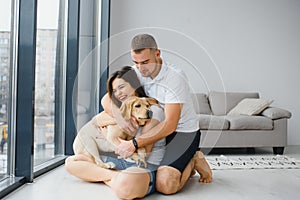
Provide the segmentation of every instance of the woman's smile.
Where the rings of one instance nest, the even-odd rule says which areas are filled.
[[[119,101],[124,102],[127,98],[129,96],[125,95],[122,95],[117,97]]]

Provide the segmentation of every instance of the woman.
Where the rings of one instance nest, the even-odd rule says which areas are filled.
[[[77,155],[71,156],[66,159],[65,166],[68,172],[77,177],[86,181],[93,182],[103,182],[111,187],[119,198],[128,199],[140,198],[155,191],[156,170],[160,163],[164,155],[165,149],[165,141],[164,138],[153,145],[145,147],[149,153],[147,160],[148,165],[147,169],[137,168],[135,162],[127,159],[119,159],[111,157],[101,157],[106,162],[115,162],[117,170],[104,169],[96,165],[92,159],[84,155]],[[141,97],[147,97],[138,79],[134,70],[130,67],[125,66],[119,71],[117,71],[111,75],[108,81],[107,86],[108,93],[115,105],[120,106],[127,98],[133,95]],[[162,109],[157,106],[152,106],[153,115],[151,121],[146,124],[141,131],[136,134],[142,134],[157,124],[164,119],[164,114]],[[102,135],[107,133],[106,128],[102,128]]]

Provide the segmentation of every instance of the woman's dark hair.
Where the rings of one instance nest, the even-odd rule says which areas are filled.
[[[113,89],[112,85],[113,81],[117,78],[120,78],[124,80],[130,84],[135,90],[135,95],[139,97],[147,97],[147,96],[139,80],[135,71],[132,67],[128,66],[124,66],[122,69],[115,72],[111,74],[108,80],[107,85],[107,90],[110,97],[115,104],[120,108],[121,102],[118,101],[113,94]]]

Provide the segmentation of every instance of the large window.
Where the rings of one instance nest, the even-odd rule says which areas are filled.
[[[34,157],[33,161],[34,171],[40,170],[46,162],[64,154],[64,137],[63,122],[54,118],[61,118],[64,113],[62,104],[64,99],[62,94],[65,87],[65,64],[64,60],[66,52],[66,25],[65,17],[67,10],[67,1],[51,0],[38,0],[36,4],[31,9],[37,11],[32,21],[24,22],[30,24],[36,23],[36,30],[32,30],[36,35],[32,44],[35,48],[35,51],[25,53],[25,56],[35,57],[34,68],[35,74],[31,77],[35,77],[34,84],[27,86],[35,89],[33,92],[34,102],[33,136]],[[23,48],[20,40],[18,36],[19,32],[22,28],[19,18],[25,18],[21,16],[19,10],[24,9],[28,9],[26,4],[22,5],[18,0],[0,0],[0,106],[0,180],[9,177],[15,176],[15,150],[17,134],[23,134],[16,129],[17,101],[15,95],[17,95],[18,85],[17,81],[25,74],[17,73],[19,67],[24,70],[27,66],[22,64],[22,59],[18,48]],[[31,54],[35,52],[35,55]],[[19,127],[19,130],[23,129]]]
[[[86,1],[74,0],[70,1],[58,0],[0,0],[0,199],[7,194],[27,182],[32,182],[34,178],[64,163],[65,156],[73,154],[72,144],[77,132],[80,127],[99,111],[99,102],[100,96],[99,85],[103,94],[107,77],[105,73],[100,73],[101,69],[100,65],[106,69],[108,52],[107,46],[101,47],[101,56],[99,49],[100,43],[108,38],[109,0],[99,0]],[[85,106],[84,112],[80,112],[80,106]],[[106,17],[102,18],[103,9]],[[99,84],[100,74],[104,74],[101,79]],[[105,29],[102,29],[104,23]]]
[[[31,182],[33,178],[58,165],[63,163],[65,157],[64,152],[64,138],[65,132],[64,127],[64,123],[61,119],[65,117],[65,89],[66,75],[67,23],[67,16],[68,1],[50,0],[29,0],[25,1],[13,0],[0,0],[0,114],[0,198],[15,187],[25,182]]]

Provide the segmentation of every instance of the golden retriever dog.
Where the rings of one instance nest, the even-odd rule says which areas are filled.
[[[73,147],[75,155],[78,154],[84,154],[94,159],[95,163],[102,167],[107,168],[113,168],[116,166],[112,163],[103,163],[99,155],[99,151],[108,152],[112,152],[120,143],[118,139],[119,138],[126,140],[131,140],[134,136],[126,133],[121,129],[120,129],[115,120],[115,119],[103,111],[97,115],[81,129],[74,140]],[[125,102],[123,102],[120,108],[120,111],[125,120],[130,120],[132,116],[135,118],[139,126],[144,126],[146,122],[150,120],[152,116],[152,112],[150,109],[151,105],[158,105],[157,100],[152,98],[142,98],[133,96],[128,98]],[[147,167],[146,158],[146,152],[145,148],[139,148],[131,157],[137,164],[138,166],[143,167]],[[101,133],[100,128],[107,125],[107,134],[105,139]]]

